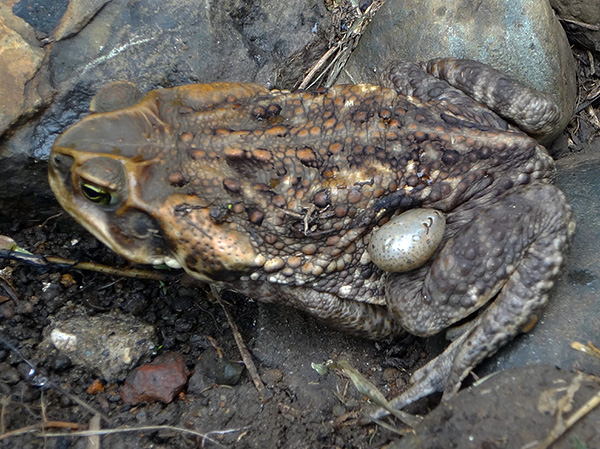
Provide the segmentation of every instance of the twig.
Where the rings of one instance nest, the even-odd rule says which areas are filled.
[[[592,342],[588,342],[587,345],[585,345],[579,342],[572,342],[570,346],[571,346],[571,348],[600,359],[600,348],[596,347]]]
[[[259,398],[263,402],[268,398],[268,394],[260,377],[251,355],[245,344],[237,326],[233,320],[228,310],[223,303],[217,290],[212,284],[211,287],[212,293],[223,309],[233,333],[234,339],[241,355],[242,359],[259,394]]]
[[[185,428],[167,425],[158,425],[156,426],[147,426],[124,428],[111,429],[93,430],[73,432],[68,434],[62,433],[45,433],[44,437],[52,437],[79,436],[84,437],[96,435],[106,435],[130,432],[141,432],[167,430],[193,435],[209,441],[221,447],[226,447],[208,436],[210,434],[224,434],[242,431],[251,428],[247,426],[241,428],[213,431],[207,433],[203,433],[193,430]]]
[[[590,24],[583,22],[570,19],[561,18],[559,17],[560,21],[572,24],[594,31],[599,31],[600,27],[592,24]]]
[[[9,397],[2,396],[4,397],[0,397],[0,403],[1,407],[0,414],[0,435],[4,434],[5,432],[5,418],[6,408],[10,403]]]
[[[321,78],[325,72],[329,71],[332,66],[334,67],[329,75],[326,83],[326,87],[332,84],[344,66],[352,51],[356,46],[365,29],[379,8],[383,5],[384,1],[373,1],[366,10],[362,13],[356,4],[357,14],[356,19],[345,35],[328,49],[311,68],[300,84],[299,89],[306,89],[311,83],[317,72],[322,69],[331,56],[335,53],[333,60],[317,78]]]
[[[356,369],[349,364],[346,360],[338,360],[336,361],[330,360],[323,364],[312,363],[312,368],[323,375],[328,369],[337,369],[341,371],[350,378],[356,389],[362,394],[366,396],[377,405],[396,417],[404,424],[411,428],[415,428],[422,422],[423,418],[418,415],[412,415],[406,412],[394,408],[379,389]]]
[[[332,54],[340,48],[341,41],[335,44],[335,45],[328,49],[326,53],[322,55],[320,59],[313,65],[307,74],[303,79],[301,83],[297,89],[305,89],[307,85],[308,85],[315,75],[323,66]]]
[[[12,284],[8,280],[1,276],[0,277],[0,285],[8,295],[13,301],[16,305],[19,299],[16,290]]]
[[[558,426],[552,430],[552,431],[542,443],[535,447],[535,449],[547,449],[581,418],[592,411],[596,407],[600,404],[600,391],[599,391],[579,409],[566,419],[563,426]]]
[[[58,421],[47,421],[17,429],[4,433],[0,434],[0,441],[11,437],[33,432],[50,428],[59,428],[75,430],[80,428],[80,425],[78,423],[74,423]],[[66,435],[61,433],[62,434],[56,434],[62,436]],[[46,437],[49,434],[45,434]]]
[[[574,114],[577,114],[587,108],[599,99],[600,99],[600,93],[599,93],[588,99],[579,105],[574,112]]]
[[[86,447],[86,449],[100,449],[100,440],[99,435],[93,435],[89,437]],[[100,430],[101,418],[99,415],[94,415],[90,421],[89,430],[93,430],[96,431]]]
[[[219,346],[214,338],[210,336],[206,336],[206,337],[209,341],[215,350],[219,359],[223,359],[223,356],[224,358],[223,352]],[[222,303],[221,306],[223,306]]]
[[[55,266],[61,268],[77,269],[100,272],[105,274],[143,279],[158,280],[168,280],[170,275],[160,272],[141,269],[129,268],[121,269],[90,262],[77,262],[77,261],[54,256],[42,256],[33,254],[16,246],[13,240],[5,236],[0,236],[0,258],[4,258],[21,262],[38,267],[44,267]]]

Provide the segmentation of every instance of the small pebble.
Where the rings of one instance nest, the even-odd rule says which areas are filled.
[[[128,377],[120,391],[121,398],[128,404],[135,405],[144,402],[150,403],[159,401],[165,404],[171,403],[178,394],[182,391],[186,384],[190,373],[181,354],[174,352],[160,354],[153,362],[142,366],[133,371]]]
[[[216,371],[216,383],[222,385],[234,386],[238,384],[241,378],[241,376],[244,370],[244,365],[240,363],[226,360],[221,360],[218,364]]]
[[[16,384],[20,379],[19,373],[16,368],[5,362],[0,363],[0,383],[12,385]]]
[[[51,363],[52,369],[56,371],[61,371],[69,369],[72,365],[72,361],[71,360],[67,355],[63,354],[60,354],[53,358],[53,359]]]

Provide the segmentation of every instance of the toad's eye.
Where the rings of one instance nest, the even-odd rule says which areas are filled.
[[[108,205],[114,202],[114,198],[112,194],[106,190],[102,188],[92,184],[86,183],[81,183],[81,190],[85,197],[92,202],[101,205]]]

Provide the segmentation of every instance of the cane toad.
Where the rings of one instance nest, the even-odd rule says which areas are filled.
[[[387,75],[387,87],[368,85],[344,85],[312,92],[272,91],[255,84],[225,83],[191,85],[152,91],[136,104],[112,111],[91,114],[62,134],[56,142],[49,160],[50,184],[62,206],[105,244],[130,260],[141,263],[178,265],[197,278],[236,289],[259,301],[290,304],[343,329],[376,339],[405,330],[421,337],[435,334],[469,317],[461,335],[443,353],[412,376],[414,384],[395,404],[400,407],[435,390],[452,396],[470,369],[526,327],[543,308],[575,227],[565,196],[551,183],[555,166],[544,148],[524,132],[543,134],[557,122],[558,110],[541,94],[526,88],[479,63],[461,60],[430,61],[425,71],[415,64],[395,63]],[[408,272],[384,271],[374,264],[367,249],[371,235],[400,213],[415,208],[431,208],[445,215],[446,225],[441,242],[431,258]]]

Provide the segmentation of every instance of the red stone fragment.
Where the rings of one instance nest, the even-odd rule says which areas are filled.
[[[153,362],[142,366],[133,371],[128,377],[120,391],[120,396],[124,402],[133,405],[143,402],[154,402],[159,401],[168,405],[181,392],[186,384],[190,373],[181,355],[175,352],[170,352],[159,355]]]
[[[100,393],[104,391],[104,386],[100,380],[99,379],[95,379],[90,386],[86,390],[88,394],[93,395]]]

